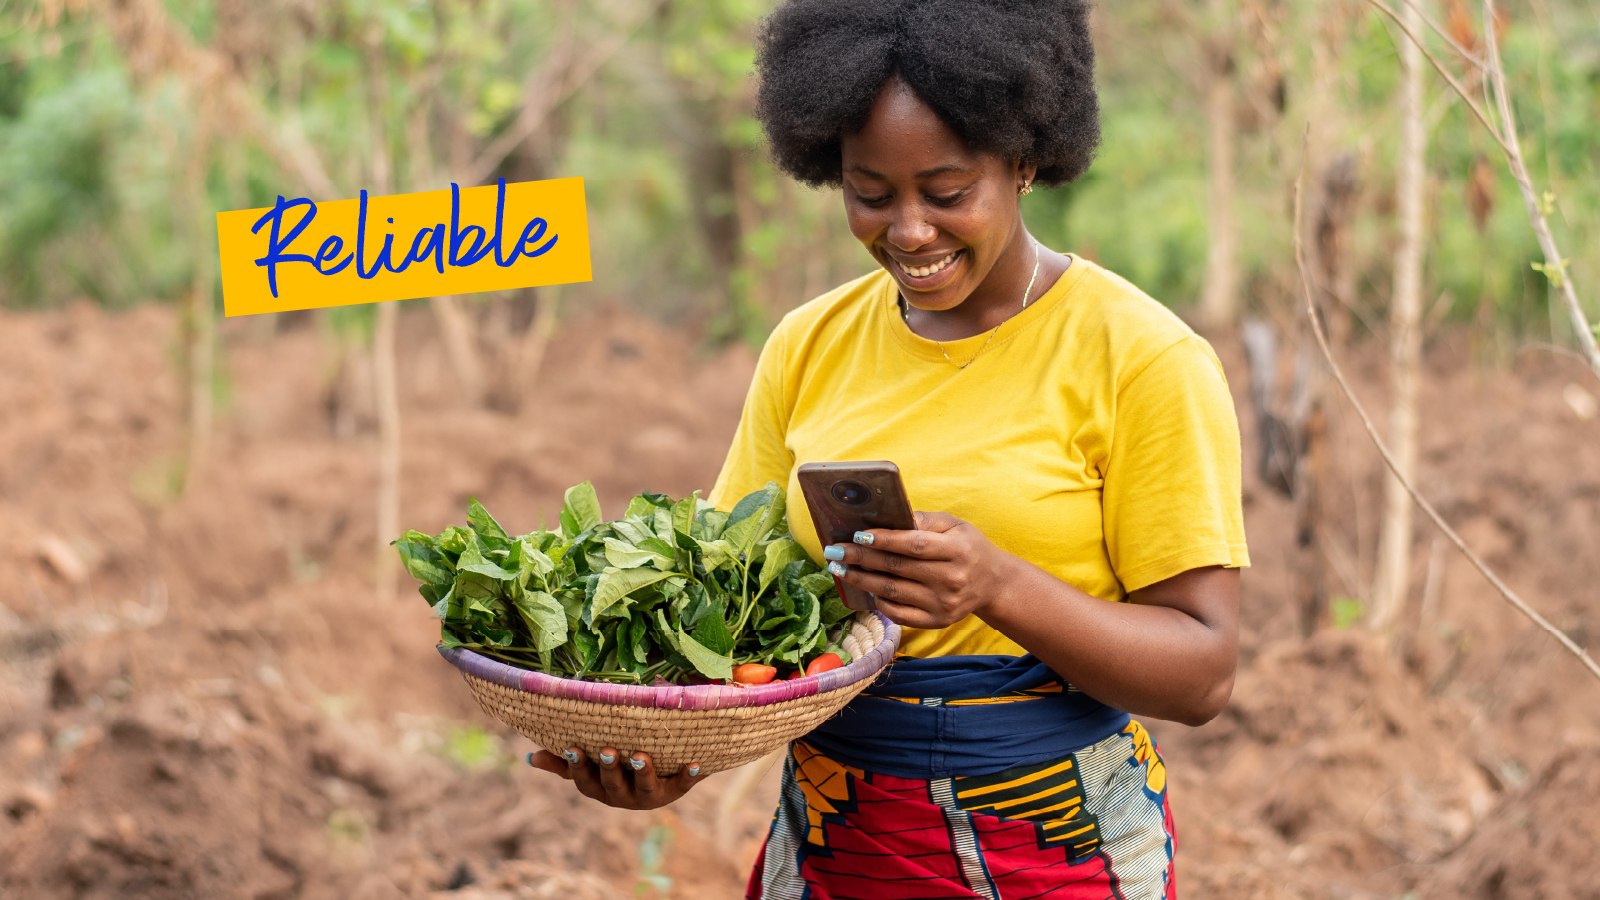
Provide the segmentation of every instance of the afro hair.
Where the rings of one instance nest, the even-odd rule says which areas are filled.
[[[756,65],[760,80],[755,113],[769,139],[777,166],[812,187],[841,184],[841,138],[864,127],[872,102],[888,79],[897,75],[973,149],[1035,164],[1039,183],[1055,186],[1073,181],[1088,168],[1100,139],[1088,0],[787,0],[764,21],[759,34]]]

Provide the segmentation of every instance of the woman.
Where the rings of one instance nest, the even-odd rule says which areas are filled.
[[[758,112],[780,167],[807,184],[840,187],[850,229],[881,268],[790,311],[765,344],[733,444],[709,499],[723,507],[772,479],[787,485],[791,531],[846,581],[866,589],[905,631],[896,665],[843,713],[790,748],[778,812],[748,886],[748,897],[1174,897],[1172,828],[1163,762],[1133,713],[1197,724],[1215,717],[1232,691],[1240,567],[1248,564],[1241,514],[1239,437],[1230,395],[1212,348],[1163,307],[1106,269],[1041,245],[1027,233],[1020,207],[1036,184],[1065,185],[1086,170],[1099,139],[1086,2],[790,0],[767,19],[760,39]],[[807,460],[895,460],[918,512],[915,530],[862,532],[851,545],[819,548],[793,470]],[[610,750],[596,767],[575,752],[537,755],[536,764],[573,780],[585,794],[616,806],[649,807],[676,800],[697,776],[656,779],[641,753],[627,772]]]

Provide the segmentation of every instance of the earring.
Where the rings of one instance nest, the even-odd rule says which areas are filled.
[[[1033,189],[1031,181],[1029,182],[1025,182],[1018,192],[1019,196],[1026,196],[1032,193]]]

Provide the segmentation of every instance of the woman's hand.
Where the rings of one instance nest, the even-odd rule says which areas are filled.
[[[943,512],[916,512],[914,530],[875,529],[857,533],[854,545],[829,545],[823,555],[832,561],[830,571],[847,583],[876,595],[878,608],[900,625],[926,629],[946,627],[981,610],[989,603],[1000,584],[1001,571],[1010,556],[990,542],[976,526]]]
[[[693,763],[681,769],[677,775],[664,778],[657,775],[647,753],[637,752],[624,759],[614,748],[602,748],[598,761],[589,761],[580,749],[569,748],[560,756],[546,750],[529,753],[527,759],[529,765],[557,775],[575,784],[580,793],[609,806],[626,809],[643,810],[659,808],[679,799],[701,780],[699,766]]]

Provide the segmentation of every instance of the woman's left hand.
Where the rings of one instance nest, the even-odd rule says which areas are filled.
[[[843,574],[830,566],[830,571],[844,581],[876,596],[878,608],[899,625],[927,629],[946,627],[981,610],[992,600],[1000,586],[1001,571],[1008,555],[993,544],[975,525],[944,512],[916,512],[914,530],[875,529],[857,533],[855,544],[831,544],[824,556],[842,556]]]

